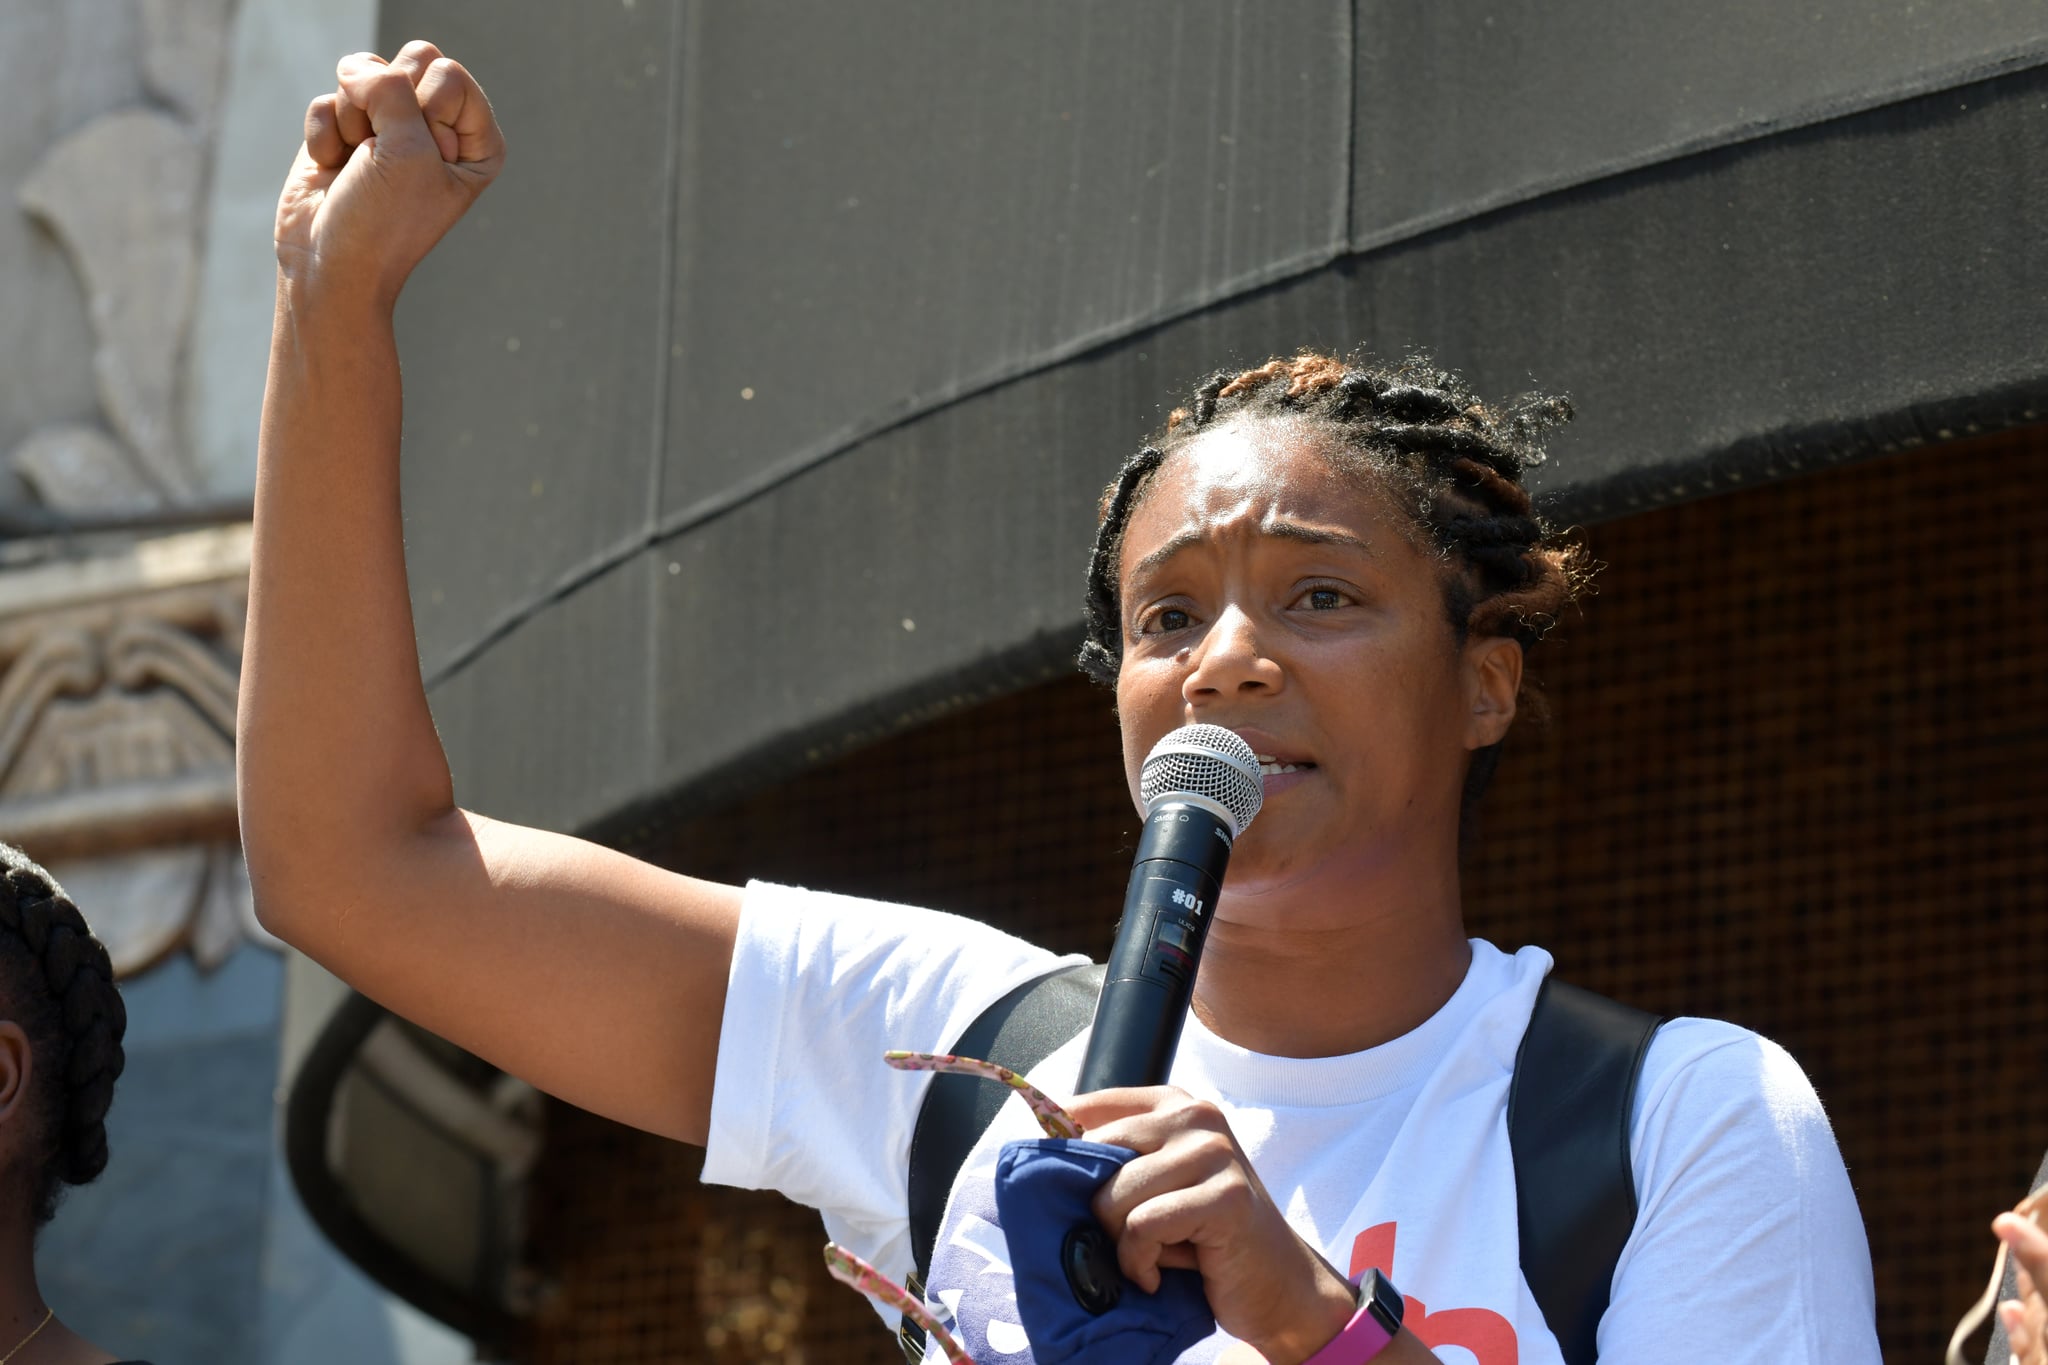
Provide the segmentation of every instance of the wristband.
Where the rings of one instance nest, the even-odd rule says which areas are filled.
[[[1356,1285],[1358,1309],[1343,1329],[1329,1342],[1306,1361],[1303,1365],[1364,1365],[1378,1356],[1400,1330],[1404,1306],[1402,1298],[1389,1281],[1375,1269],[1367,1269]]]

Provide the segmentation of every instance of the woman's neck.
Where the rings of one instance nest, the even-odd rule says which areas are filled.
[[[1266,1055],[1296,1057],[1336,1056],[1367,1050],[1412,1031],[1443,1007],[1464,979],[1472,955],[1464,929],[1455,861],[1445,871],[1404,877],[1330,878],[1331,885],[1289,887],[1286,891],[1233,899],[1228,893],[1208,936],[1192,1008],[1209,1031],[1235,1044]]]
[[[32,1229],[11,1220],[0,1227],[0,1357],[15,1351],[8,1365],[102,1365],[116,1359],[54,1318],[45,1322],[50,1309],[41,1295],[34,1266]]]

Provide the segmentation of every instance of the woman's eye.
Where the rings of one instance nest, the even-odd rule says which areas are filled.
[[[1320,611],[1333,610],[1346,605],[1347,599],[1345,594],[1339,589],[1328,587],[1318,587],[1307,590],[1301,598],[1302,603],[1310,609]]]
[[[1136,634],[1147,635],[1173,632],[1185,629],[1193,624],[1193,618],[1187,610],[1176,607],[1160,607],[1140,614],[1137,619]]]

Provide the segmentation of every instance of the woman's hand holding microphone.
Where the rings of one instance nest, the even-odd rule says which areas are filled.
[[[1127,1278],[1146,1292],[1157,1290],[1161,1268],[1190,1268],[1201,1273],[1203,1291],[1220,1327],[1276,1365],[1296,1365],[1315,1356],[1356,1313],[1355,1290],[1291,1226],[1261,1182],[1218,1107],[1171,1086],[1097,1091],[1076,1097],[1066,1107],[1090,1140],[1128,1147],[1140,1154],[1121,1167],[1095,1197],[1094,1211],[1117,1247],[1119,1266]],[[1411,1334],[1403,1330],[1374,1357],[1376,1365],[1401,1365],[1438,1359]]]

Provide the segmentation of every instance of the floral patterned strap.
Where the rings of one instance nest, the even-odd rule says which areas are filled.
[[[1012,1088],[1027,1104],[1048,1136],[1054,1138],[1080,1138],[1085,1130],[1059,1104],[1014,1071],[990,1062],[948,1054],[918,1053],[897,1050],[886,1052],[883,1059],[892,1067],[906,1071],[926,1071],[970,1076],[997,1081]]]
[[[923,1304],[859,1257],[837,1244],[829,1243],[824,1248],[824,1259],[829,1272],[837,1280],[896,1309],[917,1323],[924,1331],[928,1341],[937,1341],[950,1365],[975,1365],[974,1361],[945,1328],[937,1322]]]

